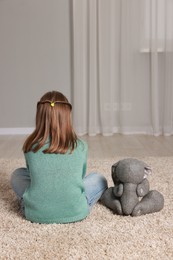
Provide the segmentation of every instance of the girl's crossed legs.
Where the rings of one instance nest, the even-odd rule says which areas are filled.
[[[85,192],[89,209],[91,212],[91,210],[94,205],[100,198],[103,193],[107,188],[107,182],[106,178],[102,175],[98,173],[90,173],[85,177],[83,181],[84,181]],[[16,194],[18,199],[19,199],[21,205],[21,209],[24,214],[23,198],[22,200],[22,198],[24,193],[26,189],[30,184],[31,179],[28,171],[27,168],[19,168],[14,171],[11,178],[11,184],[13,189]]]

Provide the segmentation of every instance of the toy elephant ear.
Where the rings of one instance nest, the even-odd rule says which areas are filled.
[[[146,165],[144,167],[144,178],[147,178],[149,174],[150,175],[152,172],[152,170],[150,166]]]
[[[118,180],[116,173],[117,167],[119,163],[118,161],[117,163],[113,164],[112,167],[112,179],[115,185],[116,184],[119,182],[119,178]]]

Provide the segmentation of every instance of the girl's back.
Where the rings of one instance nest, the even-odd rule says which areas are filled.
[[[84,218],[89,214],[84,189],[83,178],[86,172],[87,145],[82,141],[78,141],[77,146],[71,154],[69,150],[66,154],[44,154],[43,150],[49,146],[49,143],[45,145],[38,151],[36,153],[30,152],[25,153],[26,162],[29,167],[29,171],[32,182],[28,189],[25,192],[23,196],[25,207],[25,215],[28,220],[41,223],[64,223],[77,221]]]

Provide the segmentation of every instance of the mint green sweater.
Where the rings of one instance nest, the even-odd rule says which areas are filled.
[[[31,179],[31,183],[23,195],[25,210],[25,215],[28,220],[39,223],[66,223],[79,221],[85,218],[89,213],[84,187],[83,180],[86,173],[87,147],[86,143],[82,141],[78,141],[77,147],[70,155],[69,151],[65,154],[45,154],[41,152],[47,148],[48,144],[44,145],[39,151],[35,153],[30,151],[24,154],[25,156],[27,167],[29,171]]]

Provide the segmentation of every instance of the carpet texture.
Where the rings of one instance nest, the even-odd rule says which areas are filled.
[[[20,215],[18,203],[12,190],[9,181],[11,173],[15,168],[25,166],[24,160],[9,160],[1,159],[0,162],[0,253],[0,259],[46,259],[79,260],[128,259],[164,259],[173,259],[173,157],[146,157],[144,158],[138,158],[148,163],[152,168],[152,174],[149,178],[150,185],[150,189],[155,189],[159,191],[164,195],[165,203],[163,210],[159,212],[138,217],[124,216],[119,216],[115,215],[108,209],[98,203],[93,209],[89,217],[80,222],[68,224],[35,224],[26,220]],[[122,158],[115,158],[101,160],[88,160],[88,172],[93,171],[97,171],[103,173],[108,179],[109,186],[113,186],[111,178],[111,165]]]

